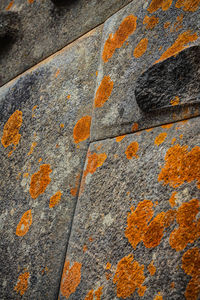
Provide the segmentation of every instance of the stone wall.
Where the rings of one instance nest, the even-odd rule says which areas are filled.
[[[199,210],[200,167],[200,128],[199,124],[200,106],[200,0],[85,1],[2,0],[0,6],[0,53],[1,169],[1,204],[0,227],[1,236],[0,275],[0,299],[36,299],[111,300],[124,299],[165,300],[199,300],[200,259],[199,246],[200,227]]]

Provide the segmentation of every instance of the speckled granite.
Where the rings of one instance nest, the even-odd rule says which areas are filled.
[[[75,42],[71,44],[58,53],[0,89],[1,133],[1,144],[0,148],[1,164],[0,172],[1,184],[1,214],[0,221],[1,241],[0,270],[1,276],[0,299],[20,299],[22,294],[23,299],[55,299],[58,291],[65,253],[77,196],[78,189],[89,141],[93,96],[95,87],[98,58],[98,50],[100,43],[102,26],[100,26]]]
[[[199,148],[200,138],[199,118],[194,118],[189,120],[138,132],[124,137],[118,137],[90,144],[85,165],[79,196],[67,253],[63,277],[61,283],[60,299],[83,299],[87,300],[98,299],[143,299],[166,300],[197,299],[199,286],[199,232],[199,203],[197,199],[199,195],[200,173],[200,152]]]
[[[162,93],[165,93],[168,107],[162,111],[158,110],[153,113],[141,110],[138,105],[135,96],[135,90],[137,81],[140,76],[154,66],[159,71],[159,69],[156,65],[167,59],[175,60],[173,56],[184,50],[186,47],[190,47],[194,45],[199,45],[200,23],[199,12],[199,2],[187,0],[181,5],[180,1],[174,0],[158,1],[134,0],[129,4],[107,20],[104,25],[96,89],[96,93],[94,97],[94,108],[91,132],[91,137],[92,141],[108,138],[146,128],[180,120],[199,115],[200,113],[199,104],[182,107],[181,101],[183,88],[172,92],[172,85],[163,72],[164,77],[160,79],[162,67],[156,76],[150,78],[149,80],[155,80],[155,85],[162,85],[162,79],[163,79],[163,89]],[[198,78],[199,71],[191,68],[194,77]],[[184,85],[184,80],[178,75],[176,81]],[[182,57],[182,65],[187,64],[186,57]],[[196,62],[200,66],[199,57]],[[146,86],[148,91],[149,82]]]
[[[86,0],[8,0],[1,0],[0,5],[0,86],[4,84],[26,70],[67,45],[84,34],[102,23],[109,17],[132,0],[112,0],[108,1],[104,0],[99,1],[95,0],[90,1]],[[7,14],[12,14],[12,23],[6,23],[1,21],[7,19]],[[1,31],[5,34],[1,40]],[[14,24],[17,30],[12,31]],[[3,23],[3,28],[1,28]]]

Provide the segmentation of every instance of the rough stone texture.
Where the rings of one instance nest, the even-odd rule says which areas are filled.
[[[107,20],[104,25],[96,89],[97,92],[104,77],[108,75],[113,83],[111,94],[107,97],[102,105],[95,107],[93,114],[91,137],[93,141],[131,132],[137,130],[175,121],[199,115],[200,112],[198,103],[193,106],[191,104],[186,107],[179,105],[175,106],[178,95],[174,93],[173,97],[168,99],[169,103],[175,104],[161,112],[158,109],[157,112],[152,114],[148,112],[141,111],[137,104],[135,97],[135,88],[138,77],[154,65],[168,58],[193,45],[199,45],[200,21],[198,3],[193,11],[189,11],[183,7],[177,8],[177,1],[166,1],[168,4],[168,9],[162,11],[161,4],[157,5],[158,9],[152,12],[150,2],[159,3],[163,1],[138,1],[134,0],[129,4]],[[129,25],[123,27],[124,21],[132,15],[132,33],[128,32]],[[165,95],[172,95],[171,87],[165,88]],[[133,18],[137,18],[135,30]],[[158,77],[155,85],[161,84]],[[183,58],[182,64],[188,64]],[[154,18],[152,22],[148,18]],[[105,84],[102,89],[106,90]],[[137,47],[141,41],[140,47]]]
[[[23,299],[55,299],[59,289],[59,284],[73,215],[76,202],[76,197],[90,137],[86,133],[81,142],[82,131],[78,132],[74,139],[73,134],[76,123],[85,116],[90,121],[95,85],[102,26],[100,26],[33,68],[0,89],[1,133],[1,166],[0,170],[1,186],[1,216],[0,220],[1,240],[1,249],[0,262],[1,276],[0,299],[20,299],[20,292],[24,294]],[[22,280],[22,275],[27,277],[29,273],[28,283],[26,287],[27,279]],[[38,170],[43,169],[39,175]],[[17,295],[17,289],[21,286]],[[56,194],[55,198],[49,199]]]
[[[0,0],[0,14],[5,17],[5,12],[11,12],[16,13],[19,20],[20,28],[19,33],[14,36],[15,39],[10,42],[8,48],[5,42],[0,45],[7,48],[0,52],[0,86],[12,79],[17,75],[23,72],[45,58],[59,50],[63,47],[103,22],[110,16],[132,0],[115,0],[107,1],[103,0],[99,1],[77,0],[72,1],[30,0]],[[12,21],[15,22],[15,17]]]
[[[191,223],[196,226],[199,219],[198,210],[193,214],[193,206],[187,207],[187,203],[198,203],[196,199],[199,195],[199,147],[200,137],[199,118],[194,118],[187,121],[170,124],[164,128],[160,126],[149,131],[145,130],[132,134],[127,135],[119,142],[119,137],[90,144],[84,171],[66,258],[70,263],[70,267],[77,263],[82,264],[81,273],[81,280],[75,291],[67,299],[103,299],[107,300],[114,299],[171,299],[175,300],[185,299],[184,294],[192,277],[186,274],[182,262],[188,250],[200,246],[197,240],[187,243],[179,251],[177,244],[185,239],[187,229],[193,237],[195,230],[187,227]],[[145,222],[138,211],[138,218],[135,224],[138,228],[139,241],[135,243],[135,250],[125,235],[127,226],[127,216],[131,212],[130,207],[134,211],[145,199],[152,203],[153,215],[147,209],[147,225],[151,224],[147,236],[143,236],[145,232]],[[117,290],[113,280],[116,276],[117,266],[122,259],[126,260],[129,254],[133,254],[134,260],[138,262],[140,266],[144,265],[143,271],[137,270],[133,278],[128,283],[128,277],[135,272],[124,263],[124,275],[119,273],[119,286],[124,293],[123,297],[117,296]],[[174,153],[174,162],[170,164],[171,168],[169,175],[170,182],[164,185],[162,181],[157,180],[165,165],[165,155],[178,147],[184,150],[184,146],[188,146],[182,157],[180,149],[178,155]],[[70,272],[62,278],[60,299],[65,299],[62,295],[62,285],[72,289],[74,279]],[[143,284],[146,289],[143,298],[138,295],[137,283],[142,272],[145,277]],[[173,243],[169,241],[174,232],[179,226],[177,220],[182,224],[189,224],[182,227],[183,237],[180,232]],[[102,294],[100,298],[89,296],[89,291],[96,291],[102,286]],[[191,264],[188,269],[188,274],[198,274],[198,261],[194,265],[194,270],[189,272],[193,267],[191,258]],[[198,279],[193,287],[190,296],[186,299],[196,299],[194,293],[198,288]],[[138,144],[137,151],[126,151],[131,143]],[[155,275],[150,275],[148,267],[152,261],[156,269],[150,271]],[[125,297],[129,290],[135,284],[136,288],[129,297]],[[177,213],[176,220],[167,218]],[[130,227],[134,230],[134,219]],[[158,243],[152,247],[149,244],[154,242]],[[137,241],[133,234],[132,242]],[[174,202],[171,197],[175,191]],[[176,169],[180,176],[176,177]],[[98,163],[94,164],[97,156]],[[161,218],[166,215],[165,221]],[[71,277],[71,283],[67,282]],[[183,179],[179,182],[178,177]],[[160,139],[164,134],[165,138]],[[163,213],[169,211],[167,215]]]
[[[135,93],[136,101],[141,110],[147,112],[153,110],[160,109],[166,107],[170,107],[173,103],[171,104],[169,100],[173,99],[175,95],[178,103],[175,105],[183,105],[187,103],[200,102],[200,84],[199,80],[200,68],[200,46],[194,46],[182,51],[174,57],[169,58],[163,62],[159,63],[152,67],[141,75],[138,79],[136,84]]]

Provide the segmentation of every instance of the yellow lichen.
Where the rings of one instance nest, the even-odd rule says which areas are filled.
[[[116,137],[116,142],[119,142],[124,139],[126,135],[124,135]]]
[[[186,247],[188,243],[193,243],[200,235],[200,218],[197,222],[195,219],[199,211],[199,202],[197,199],[193,199],[187,203],[183,203],[179,208],[177,212],[176,218],[177,222],[179,225],[179,227],[173,230],[173,231],[170,235],[169,244],[170,242],[171,247],[177,251],[181,251],[182,250]]]
[[[154,266],[153,261],[148,265],[148,270],[151,276],[153,276],[154,275],[156,271],[156,267]]]
[[[136,291],[134,290],[138,289],[138,294],[140,293],[144,294],[146,287],[144,286],[143,285],[145,278],[143,271],[144,269],[144,265],[139,265],[139,264],[134,258],[132,254],[130,254],[120,260],[117,266],[117,269],[113,279],[114,284],[116,284],[117,288],[117,297],[120,297],[124,299],[131,296]]]
[[[135,58],[139,58],[146,52],[148,44],[148,40],[147,38],[143,38],[138,44],[134,50],[133,54]]]
[[[22,297],[26,291],[28,287],[28,281],[30,274],[29,272],[25,272],[21,274],[20,274],[18,278],[18,281],[15,287],[14,288],[14,289],[18,294],[19,292]]]
[[[196,33],[192,34],[191,30],[188,30],[180,34],[172,46],[167,49],[155,63],[161,62],[162,61],[172,56],[174,56],[187,47],[187,44],[196,40],[197,40],[198,36]]]
[[[33,142],[31,146],[30,150],[27,155],[29,156],[30,155],[33,153],[34,149],[37,145],[37,142]]]
[[[198,248],[193,248],[188,250],[185,252],[182,258],[182,267],[186,274],[192,277],[187,286],[185,293],[185,298],[188,300],[197,300],[200,292],[200,283],[199,285],[200,279],[200,253]]]
[[[127,159],[132,159],[133,157],[138,158],[140,157],[137,155],[137,150],[138,152],[139,148],[138,142],[132,142],[127,148],[125,152]]]
[[[28,232],[30,227],[32,223],[32,217],[31,210],[29,210],[25,212],[21,218],[21,219],[17,226],[16,231],[16,235],[19,236],[23,236]]]
[[[77,143],[81,142],[89,138],[90,134],[91,118],[91,116],[84,116],[78,121],[74,127],[73,132],[74,142]]]
[[[137,17],[133,16],[134,15],[130,15],[126,17],[125,18],[122,22],[117,30],[114,35],[112,34],[111,33],[105,43],[102,55],[102,58],[104,62],[108,62],[108,61],[113,55],[116,49],[121,47],[123,44],[127,39],[136,29],[136,25]]]
[[[32,198],[35,199],[41,194],[45,191],[48,185],[51,181],[51,179],[49,176],[49,175],[52,171],[49,164],[44,164],[40,166],[40,170],[34,174],[32,175],[31,180],[30,187],[29,191]]]
[[[106,101],[107,101],[110,96],[112,92],[113,86],[113,82],[110,78],[110,76],[104,76],[102,80],[100,85],[97,90],[94,102],[94,106],[97,108],[98,107],[102,107]]]
[[[167,133],[165,132],[161,133],[156,137],[156,138],[154,142],[156,146],[157,145],[158,146],[163,143],[167,136]]]
[[[174,207],[176,203],[175,201],[177,192],[175,192],[177,191],[173,192],[169,200],[169,202],[172,208],[173,207]]]
[[[163,181],[163,185],[169,184],[171,186],[175,188],[181,185],[185,182],[191,182],[197,179],[197,185],[200,189],[200,147],[196,146],[190,151],[187,150],[188,146],[181,146],[178,144],[171,147],[167,152],[165,156],[165,165],[162,169],[158,177],[158,181]]]
[[[164,129],[169,129],[174,125],[171,123],[167,124],[160,126]]]
[[[49,208],[53,208],[56,204],[57,206],[60,201],[62,195],[61,191],[57,191],[50,199],[49,204]]]
[[[150,16],[145,15],[147,16],[144,17],[143,24],[146,25],[146,29],[153,29],[159,22],[159,18],[158,18],[154,16],[148,17]]]
[[[170,101],[171,105],[174,106],[178,105],[180,101],[179,97],[177,96],[176,96],[171,100]]]
[[[159,9],[160,8],[164,11],[168,10],[169,9],[171,5],[173,0],[152,0],[147,10],[151,13],[153,13]]]
[[[200,0],[177,0],[176,4],[175,5],[176,8],[180,8],[182,7],[184,11],[196,12],[194,11],[198,10],[198,8],[200,4]]]
[[[15,146],[18,144],[21,136],[21,134],[19,134],[19,131],[22,124],[22,112],[18,110],[16,110],[10,117],[4,126],[2,139],[1,140],[2,145],[6,148],[10,145],[12,144]]]
[[[73,292],[74,293],[76,290],[76,289],[80,283],[81,279],[81,270],[82,264],[77,262],[74,263],[70,269],[70,262],[67,260],[65,263],[63,271],[63,273],[61,281],[61,286],[60,288],[62,295],[66,297],[67,300]]]

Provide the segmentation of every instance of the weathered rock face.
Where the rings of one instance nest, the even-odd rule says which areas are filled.
[[[175,299],[193,299],[197,299],[198,283],[197,276],[199,265],[198,241],[199,233],[199,218],[197,214],[199,210],[199,204],[198,200],[200,179],[200,149],[198,145],[200,141],[199,118],[195,118],[190,120],[158,127],[151,130],[144,130],[133,134],[97,142],[90,144],[84,169],[80,192],[66,258],[65,267],[70,261],[70,267],[77,263],[81,264],[81,280],[76,290],[68,299],[96,299],[88,296],[101,288],[102,290],[102,299],[141,299]],[[61,287],[60,299],[65,300],[66,290],[72,288],[74,281],[70,282],[70,271],[64,271]],[[189,260],[184,259],[188,254]],[[99,164],[94,164],[96,159]],[[160,298],[155,297],[160,294]]]
[[[199,296],[199,246],[200,130],[199,42],[200,26],[199,10],[200,1],[183,0],[101,1],[68,1],[60,0],[36,1],[5,0],[0,3],[0,8],[4,9],[0,30],[0,42],[1,84],[5,82],[87,31],[91,31],[0,88],[1,164],[1,209],[0,220],[1,246],[0,265],[1,299],[42,299],[106,300],[129,299],[161,300],[176,299],[197,300]],[[112,15],[104,24],[92,30],[91,29]]]
[[[1,224],[1,248],[3,252],[0,257],[1,273],[1,299],[16,299],[17,294],[25,295],[25,299],[55,299],[58,292],[60,277],[76,201],[81,174],[87,150],[89,139],[93,97],[95,86],[98,57],[98,51],[101,35],[101,26],[73,44],[65,48],[59,53],[0,89],[1,131]],[[24,275],[28,276],[27,286],[22,283]]]
[[[97,92],[100,85],[105,90],[109,89],[102,79],[108,75],[113,84],[112,91],[105,97],[106,91],[100,95],[104,99],[99,106],[97,97],[95,108],[93,114],[91,137],[93,141],[132,132],[136,129],[141,129],[150,127],[179,120],[199,114],[199,110],[197,107],[193,108],[189,105],[185,107],[176,104],[182,103],[181,97],[184,91],[179,93],[168,84],[169,78],[165,78],[165,85],[161,82],[159,66],[162,68],[165,59],[170,59],[166,66],[173,65],[176,60],[179,65],[183,64],[187,65],[188,61],[187,56],[183,54],[176,58],[171,58],[187,47],[194,45],[199,45],[199,27],[200,29],[198,4],[194,5],[193,8],[188,8],[188,5],[178,5],[179,1],[138,1],[134,0],[129,4],[107,20],[104,25],[101,47],[99,70],[97,81]],[[152,75],[151,66],[159,71],[156,78],[152,76],[146,84],[144,93],[148,93],[148,89],[154,84],[162,89],[169,107],[161,112],[158,110],[152,114],[147,111],[150,107],[147,106],[145,111],[140,109],[137,104],[135,92],[138,78],[145,72]],[[196,74],[196,83],[199,76],[194,62],[191,74]],[[195,61],[195,56],[199,66],[199,55],[194,54],[191,59]],[[141,90],[144,82],[140,79]],[[154,101],[159,97],[156,93]],[[185,1],[190,3],[192,7],[192,1]],[[163,62],[162,66],[158,63]]]
[[[2,41],[0,47],[5,51],[0,51],[0,86],[39,62],[43,59],[59,50],[71,42],[105,21],[109,17],[132,0],[91,1],[83,0],[53,0],[47,0],[43,1],[37,0],[1,0],[0,5],[0,20],[5,18],[5,12],[14,12],[20,20],[20,28],[19,33],[12,36],[13,40],[9,43],[9,47],[6,46],[6,42]],[[12,21],[16,20],[16,16]]]

